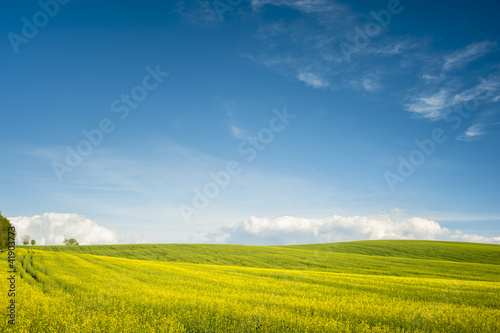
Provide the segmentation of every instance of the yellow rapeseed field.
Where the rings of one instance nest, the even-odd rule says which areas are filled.
[[[74,254],[17,248],[16,323],[10,326],[6,316],[0,326],[0,332],[204,332],[472,332],[500,332],[500,286],[499,282],[449,279],[352,274],[307,270],[278,269],[148,261],[83,254]],[[5,309],[10,299],[5,292],[1,292],[0,302]],[[7,257],[2,256],[3,267],[7,270]]]

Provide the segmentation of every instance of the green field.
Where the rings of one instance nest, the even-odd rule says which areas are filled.
[[[3,320],[0,331],[4,332],[500,332],[500,245],[426,241],[395,241],[369,241],[290,246],[262,246],[166,244],[80,246],[38,246],[17,248],[17,276],[16,287],[17,317],[15,330]],[[3,291],[0,299],[7,307],[9,299]],[[1,257],[7,272],[7,256],[2,252]]]

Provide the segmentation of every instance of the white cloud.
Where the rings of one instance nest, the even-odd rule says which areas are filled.
[[[16,229],[17,233],[17,242],[20,243],[20,236],[27,235],[36,240],[37,245],[62,245],[65,238],[75,238],[81,245],[100,244],[113,244],[131,242],[130,237],[118,236],[115,231],[99,225],[82,215],[63,213],[45,213],[41,215],[13,217],[9,217],[9,219]]]
[[[487,132],[484,131],[484,126],[481,124],[475,124],[471,126],[464,132],[464,134],[458,137],[457,136],[457,140],[466,141],[471,141],[479,136],[483,135]]]
[[[363,87],[368,91],[372,92],[377,90],[381,87],[373,80],[368,78],[364,78],[363,81]]]
[[[256,40],[258,47],[252,43],[245,56],[252,61],[263,65],[289,78],[296,78],[314,88],[326,88],[337,89],[341,87],[335,82],[357,80],[373,70],[373,65],[366,68],[361,64],[346,66],[345,56],[339,46],[342,41],[347,41],[346,37],[360,21],[359,14],[355,13],[350,7],[335,1],[319,0],[252,0],[252,9],[258,14],[268,8],[264,5],[291,8],[301,13],[295,17],[285,21],[278,18],[270,23],[264,20],[259,27]],[[400,53],[406,48],[408,43],[395,39],[389,43],[383,42],[375,47],[375,39],[368,48],[357,49],[356,54],[361,53],[386,58]],[[254,50],[261,50],[258,54]]]
[[[484,134],[483,130],[483,126],[479,124],[475,124],[468,128],[465,133],[466,136],[472,137]]]
[[[248,139],[249,135],[248,134],[245,130],[233,125],[231,125],[231,131],[234,137],[238,139],[244,140]]]
[[[333,3],[325,0],[252,0],[252,5],[256,10],[264,5],[284,6],[288,6],[295,9],[305,13],[314,13],[323,12],[326,10],[331,10],[331,8],[336,6]]]
[[[443,76],[441,75],[433,75],[425,73],[420,76],[423,80],[430,81],[439,81],[443,79]]]
[[[317,75],[313,73],[299,73],[298,78],[300,80],[306,83],[306,84],[315,88],[327,87],[330,84]]]
[[[491,74],[490,77],[487,79],[480,77],[480,83],[473,87],[455,95],[450,102],[450,104],[455,104],[464,103],[472,100],[477,99],[477,96],[481,96],[486,102],[495,102],[495,98],[493,97],[500,87],[500,82],[498,81],[498,77],[493,77]]]
[[[447,89],[443,88],[437,92],[431,95],[424,97],[420,97],[414,98],[412,102],[407,105],[407,110],[425,118],[436,120],[442,118],[444,114],[442,113],[451,105],[449,100],[450,93]]]
[[[397,214],[392,217],[386,215],[345,217],[336,215],[330,218],[316,219],[292,217],[288,216],[279,217],[275,219],[251,217],[242,222],[229,224],[207,234],[208,242],[224,243],[267,245],[277,245],[326,242],[332,242],[367,239],[373,240],[384,239],[417,239],[432,240],[438,237],[445,237],[451,234],[449,230],[441,226],[435,221],[418,217],[402,218]]]
[[[398,39],[393,39],[388,37],[387,39],[391,42],[386,45],[378,45],[375,48],[369,49],[370,53],[376,54],[387,55],[396,55],[401,54],[405,51],[415,48],[419,44],[414,44],[410,43],[410,40]]]
[[[385,77],[390,73],[400,73],[401,67],[414,65],[415,57],[408,51],[415,50],[421,53],[423,39],[409,36],[388,36],[386,27],[381,27],[379,34],[369,39],[369,43],[358,46],[358,42],[353,40],[357,34],[356,29],[365,27],[374,18],[367,12],[357,12],[350,6],[338,1],[322,0],[251,0],[253,13],[259,15],[272,7],[283,8],[287,7],[296,11],[295,15],[282,19],[278,10],[274,20],[261,20],[255,40],[249,43],[248,50],[244,54],[249,60],[265,66],[288,78],[297,78],[315,89],[327,87],[333,90],[346,88],[340,82],[347,82],[350,87],[371,92],[379,90]],[[373,73],[377,73],[378,79],[371,82],[363,79]],[[347,52],[341,45],[350,45],[352,51]],[[350,84],[354,81],[358,84]]]
[[[500,244],[500,237],[486,237],[474,234],[468,234],[457,230],[454,235],[451,235],[450,238],[451,240],[468,242],[481,243],[491,243]]]
[[[378,78],[374,78],[377,76],[373,75],[371,76],[373,77],[365,77],[359,80],[352,80],[348,82],[354,89],[359,90],[365,90],[369,92],[374,92],[379,90],[382,88],[378,81]]]
[[[453,52],[447,56],[444,57],[445,63],[444,61],[443,70],[445,71],[449,71],[463,66],[470,62],[475,60],[483,56],[492,51],[492,48],[496,46],[496,42],[484,41],[482,42],[473,43],[462,49]]]
[[[221,22],[220,18],[212,5],[211,1],[196,0],[194,1],[182,1],[178,1],[174,10],[177,13],[181,16],[181,18],[193,24],[204,26],[209,26],[217,24]]]
[[[478,137],[489,133],[488,128],[494,130],[492,127],[500,124],[494,122],[494,118],[498,112],[495,108],[490,108],[490,110],[481,113],[475,123],[467,128],[467,130],[461,135],[456,138],[457,140],[466,141],[472,141],[479,138]]]
[[[453,107],[460,105],[466,106],[470,102],[481,104],[487,104],[495,101],[494,95],[500,88],[500,82],[497,76],[490,75],[490,77],[486,79],[479,77],[480,83],[471,88],[459,92],[455,89],[444,87],[437,92],[430,94],[424,94],[421,96],[412,98],[411,102],[406,105],[407,110],[421,117],[433,120],[439,120],[453,111]]]

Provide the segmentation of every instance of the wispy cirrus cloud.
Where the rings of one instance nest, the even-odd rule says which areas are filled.
[[[445,114],[445,112],[449,112],[452,110],[446,110],[452,105],[450,97],[451,93],[447,88],[441,88],[438,92],[428,95],[413,98],[411,103],[407,104],[407,110],[413,113],[418,116],[429,119],[434,120],[441,119]]]
[[[485,133],[484,130],[484,126],[481,124],[475,124],[471,126],[465,131],[465,134],[466,136],[471,138],[476,137]]]
[[[305,13],[322,13],[326,11],[333,11],[335,10],[340,11],[346,7],[338,3],[332,1],[322,0],[252,0],[251,3],[255,10],[259,10],[262,6],[266,5],[281,6],[288,6]]]
[[[373,75],[370,77],[365,77],[358,80],[352,80],[350,83],[354,89],[361,90],[365,90],[369,92],[374,92],[378,91],[383,88],[379,82],[379,78]]]
[[[384,39],[373,39],[366,47],[356,49],[356,55],[361,61],[346,65],[346,59],[339,45],[352,33],[354,28],[373,17],[354,12],[349,6],[333,1],[315,0],[305,1],[255,0],[251,4],[255,14],[261,15],[271,8],[277,8],[284,11],[283,18],[278,15],[279,11],[273,11],[273,21],[261,20],[256,37],[259,47],[254,47],[244,55],[250,60],[263,65],[290,79],[298,80],[313,88],[319,89],[323,88],[338,89],[342,88],[342,82],[361,81],[359,87],[371,91],[376,90],[375,85],[363,78],[379,72],[376,66],[372,66],[376,58],[386,58],[400,55],[407,50],[415,48],[416,44],[410,37],[388,37]],[[286,9],[294,10],[296,15],[291,15]],[[257,54],[252,49],[259,49],[261,53]],[[399,66],[395,61],[392,65]]]
[[[423,93],[417,97],[412,97],[409,103],[406,104],[406,109],[418,117],[425,118],[431,120],[440,120],[452,112],[454,107],[460,105],[465,105],[470,102],[485,104],[489,104],[495,102],[495,96],[500,90],[500,77],[491,75],[487,78],[479,77],[479,83],[472,87],[461,91],[454,85],[443,85],[437,92]]]
[[[427,55],[427,63],[423,71],[419,74],[419,78],[423,80],[424,84],[414,89],[414,94],[418,95],[410,98],[410,102],[405,105],[407,111],[411,112],[415,116],[432,120],[439,120],[452,112],[453,107],[458,105],[480,100],[482,104],[493,103],[500,90],[500,81],[498,75],[493,76],[490,72],[486,79],[480,75],[475,74],[480,83],[464,88],[471,80],[469,73],[454,73],[455,70],[462,68],[471,62],[475,61],[488,54],[496,51],[497,42],[493,41],[482,41],[472,43],[463,48],[450,51],[447,54]],[[471,129],[470,133],[478,133],[478,127]]]
[[[306,84],[315,88],[319,88],[328,87],[329,83],[318,75],[313,73],[308,72],[306,73],[299,73],[297,78],[301,81],[305,82]]]
[[[240,53],[250,61],[264,66],[293,81],[300,82],[313,89],[334,90],[349,88],[364,92],[376,93],[382,91],[392,91],[396,97],[393,102],[399,103],[414,117],[437,121],[449,115],[455,107],[476,101],[478,95],[489,96],[481,100],[481,106],[497,101],[500,97],[500,78],[484,79],[478,83],[472,82],[488,69],[493,68],[486,66],[471,73],[460,70],[498,50],[498,42],[493,40],[473,41],[446,51],[438,51],[432,45],[432,38],[407,35],[399,36],[384,26],[377,35],[365,40],[358,36],[364,43],[362,47],[356,47],[352,56],[353,61],[347,62],[340,46],[343,42],[353,40],[353,35],[374,19],[373,13],[379,13],[383,8],[373,8],[364,12],[358,12],[352,7],[336,1],[320,0],[251,0],[249,8],[251,17],[257,22],[254,38],[245,44],[248,49]],[[483,133],[481,126],[472,124],[463,139],[478,138]],[[231,128],[233,136],[241,139],[244,135],[238,127]],[[390,21],[399,19],[411,8],[405,5],[405,12],[392,17]],[[411,96],[401,89],[404,85],[411,92]],[[391,76],[391,83],[386,79]]]
[[[232,135],[237,139],[244,140],[248,139],[249,135],[250,136],[247,131],[237,126],[233,125],[230,126],[230,127]]]
[[[468,127],[462,135],[457,136],[456,140],[465,141],[473,141],[484,135],[488,134],[489,131],[487,129],[500,124],[500,122],[494,122],[495,117],[498,113],[497,109],[492,109],[482,113],[476,119],[474,124]]]
[[[496,42],[488,41],[484,41],[471,44],[462,49],[451,52],[444,57],[443,71],[449,71],[463,67],[467,64],[493,51],[497,44]]]
[[[480,123],[477,123],[467,128],[463,135],[458,136],[456,139],[460,141],[472,141],[478,139],[478,137],[483,135],[486,134],[484,124]]]
[[[218,18],[217,13],[211,5],[211,1],[204,1],[200,0],[190,1],[185,1],[181,0],[176,3],[174,11],[180,15],[182,19],[187,21],[192,24],[199,25],[214,25],[220,23],[220,19]]]

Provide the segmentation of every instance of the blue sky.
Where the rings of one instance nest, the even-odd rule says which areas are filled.
[[[186,1],[8,1],[0,3],[1,55],[0,107],[1,117],[0,211],[13,220],[20,230],[48,244],[61,242],[62,237],[87,237],[84,243],[129,242],[224,242],[262,244],[390,238],[447,239],[469,241],[500,242],[499,168],[500,120],[500,23],[497,17],[499,5],[489,1],[356,1],[344,2],[320,0]]]

